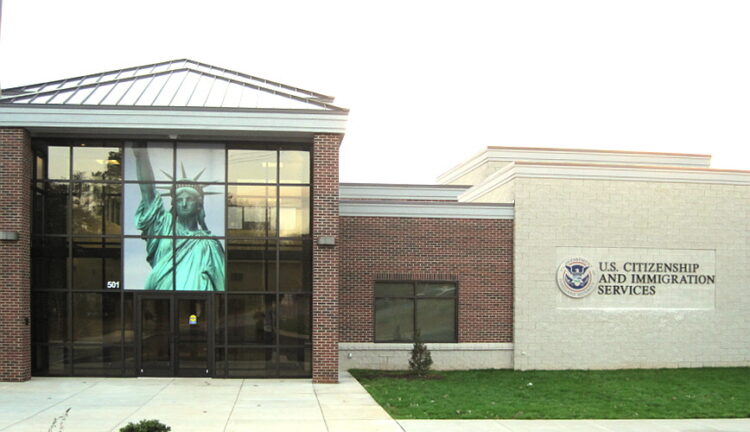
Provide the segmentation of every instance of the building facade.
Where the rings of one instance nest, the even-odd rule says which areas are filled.
[[[436,185],[339,184],[339,151],[348,113],[328,96],[190,60],[177,60],[3,90],[0,99],[0,264],[0,380],[26,380],[33,375],[91,376],[311,377],[316,382],[337,382],[339,370],[356,367],[403,369],[415,337],[427,342],[438,369],[500,368],[531,369],[732,366],[750,365],[750,303],[744,294],[750,281],[747,265],[750,173],[710,169],[707,155],[491,147],[441,176]]]
[[[0,373],[5,380],[26,380],[32,375],[312,377],[319,382],[337,381],[337,249],[320,240],[338,237],[338,151],[346,123],[347,110],[332,105],[332,97],[189,60],[177,60],[3,90],[0,104],[3,197],[1,257],[8,271],[2,273],[2,304],[4,320],[0,345]]]

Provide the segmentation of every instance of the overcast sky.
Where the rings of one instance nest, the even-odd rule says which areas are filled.
[[[613,149],[714,154],[713,167],[750,170],[750,1],[606,1],[381,1],[166,1],[2,0],[2,23],[0,29],[0,83],[3,88],[184,57],[335,96],[337,104],[351,109],[346,137],[341,149],[341,180],[345,182],[434,183],[436,176],[491,145]]]

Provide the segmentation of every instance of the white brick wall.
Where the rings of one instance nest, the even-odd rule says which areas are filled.
[[[515,291],[514,368],[519,369],[562,369],[725,366],[750,365],[750,264],[748,257],[750,226],[750,186],[593,180],[519,178],[513,181],[515,192]],[[561,300],[555,277],[561,254],[590,250],[585,248],[624,248],[628,250],[650,250],[654,260],[663,254],[668,261],[672,251],[707,251],[715,257],[716,280],[712,303],[703,298],[698,309],[683,308],[678,300],[650,309],[619,309],[614,305],[591,309],[568,307],[573,299]]]

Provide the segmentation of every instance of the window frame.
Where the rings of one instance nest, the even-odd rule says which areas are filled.
[[[458,325],[459,321],[458,317],[459,303],[459,282],[456,280],[434,280],[412,279],[394,279],[392,280],[375,280],[373,284],[372,297],[372,318],[373,339],[374,343],[414,343],[414,337],[412,336],[411,340],[393,341],[380,341],[377,337],[377,328],[376,303],[378,299],[405,299],[412,300],[413,307],[412,314],[412,322],[414,333],[416,335],[417,327],[417,299],[452,299],[454,308],[453,320],[454,332],[452,341],[433,341],[422,339],[421,341],[425,343],[458,343]],[[454,295],[450,297],[424,296],[417,296],[415,287],[419,284],[450,284],[454,286]],[[408,284],[412,285],[412,296],[378,296],[376,288],[378,284],[386,284]]]

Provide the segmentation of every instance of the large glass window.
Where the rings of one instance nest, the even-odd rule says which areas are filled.
[[[417,333],[423,342],[456,342],[456,284],[452,282],[376,282],[375,287],[375,342],[413,342]]]
[[[211,346],[204,347],[214,358],[215,376],[309,376],[311,367],[312,251],[310,222],[311,158],[306,145],[276,144],[36,138],[33,142],[35,153],[33,193],[32,260],[34,373],[53,375],[137,375],[139,337],[137,325],[140,298],[149,292],[204,291],[213,297]]]

